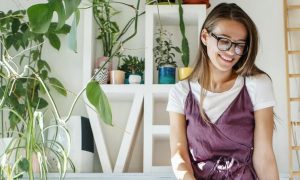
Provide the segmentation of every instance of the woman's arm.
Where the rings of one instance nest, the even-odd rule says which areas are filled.
[[[278,180],[279,176],[275,157],[273,150],[272,141],[273,132],[274,124],[273,107],[268,107],[270,108],[265,108],[254,112],[255,120],[254,141],[254,145],[253,162],[254,168],[260,180],[270,179],[274,180]]]
[[[178,113],[172,112],[170,112],[170,139],[171,157],[171,161],[173,170],[177,179],[191,180],[195,180],[195,178],[193,174],[193,170],[191,164],[188,152],[188,149],[186,137],[186,121],[184,115]]]

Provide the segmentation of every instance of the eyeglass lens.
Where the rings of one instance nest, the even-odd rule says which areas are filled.
[[[235,43],[230,40],[230,39],[222,37],[219,37],[213,33],[211,33],[212,37],[214,37],[217,41],[217,46],[219,50],[224,51],[228,51],[232,46],[233,44],[234,46],[234,50],[237,55],[242,55],[247,51],[247,47],[245,43]]]
[[[235,48],[234,49],[236,54],[239,55],[243,55],[244,52],[246,48],[246,45],[245,44],[233,43],[228,39],[224,38],[220,38],[218,41],[218,48],[223,51],[226,51],[230,49],[233,44],[235,45]]]

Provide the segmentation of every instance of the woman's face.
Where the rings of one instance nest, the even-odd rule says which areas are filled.
[[[247,31],[244,25],[236,21],[232,20],[220,20],[211,32],[207,32],[205,28],[201,34],[201,40],[207,47],[207,51],[210,61],[210,65],[213,70],[217,70],[223,72],[227,72],[231,71],[234,65],[239,61],[240,57],[241,51],[245,46],[247,35]],[[231,45],[230,49],[226,50],[226,42],[230,44],[230,41],[235,43]],[[217,39],[219,39],[219,44],[217,40]]]

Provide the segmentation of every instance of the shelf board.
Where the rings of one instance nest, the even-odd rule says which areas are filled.
[[[169,138],[170,130],[170,126],[168,125],[153,125],[152,129],[152,133],[154,138]]]
[[[289,74],[289,78],[300,78],[300,74]]]
[[[287,6],[288,10],[291,10],[300,9],[300,5],[289,5]]]
[[[295,32],[299,31],[300,33],[300,28],[287,28],[287,31],[297,31]]]
[[[174,26],[178,26],[179,24],[179,12],[178,14],[179,9],[178,5],[158,5],[159,9],[160,19],[162,23],[166,26],[169,25]],[[202,5],[182,5],[184,13],[184,21],[186,26],[197,25],[197,20],[198,14],[202,12],[206,12],[206,5],[200,4]],[[146,11],[150,11],[154,14],[155,21],[158,21],[158,13],[157,6],[155,5],[146,5]]]
[[[295,50],[297,51],[288,51],[288,54],[296,54],[300,55],[300,50]]]

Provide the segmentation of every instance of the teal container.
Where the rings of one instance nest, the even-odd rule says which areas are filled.
[[[124,84],[129,84],[129,76],[133,73],[125,72],[125,77]],[[141,84],[144,84],[144,73],[134,73],[141,76],[142,77]]]
[[[175,83],[176,75],[176,68],[174,67],[159,67],[158,72],[159,70],[158,74],[159,72],[158,83],[161,84],[173,84]]]

